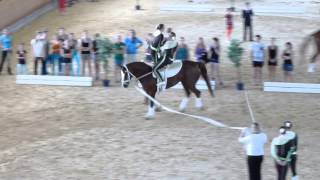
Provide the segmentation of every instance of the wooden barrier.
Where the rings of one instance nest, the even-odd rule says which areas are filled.
[[[197,89],[202,90],[208,90],[208,88],[204,80],[198,80],[197,84],[196,85]],[[183,89],[183,87],[181,83],[179,83],[171,88],[175,89]],[[212,90],[215,90],[215,81],[211,81],[211,84]]]
[[[299,83],[293,83],[275,82],[264,82],[264,91],[269,92],[283,92],[302,93],[320,93],[320,84]]]
[[[16,84],[35,85],[43,85],[62,86],[91,86],[93,85],[93,81],[92,77],[86,77],[66,76],[52,76],[32,75],[17,75],[16,78]]]

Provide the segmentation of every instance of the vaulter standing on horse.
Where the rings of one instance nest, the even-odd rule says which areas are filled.
[[[166,86],[165,77],[161,76],[160,69],[167,65],[172,63],[173,61],[174,54],[178,45],[178,44],[175,39],[176,36],[174,32],[170,33],[168,38],[166,40],[163,34],[165,27],[163,24],[159,24],[156,28],[156,30],[153,35],[154,35],[154,39],[151,45],[151,53],[154,63],[153,69],[153,73],[157,79],[157,84],[159,91],[161,91],[166,88],[164,87]]]

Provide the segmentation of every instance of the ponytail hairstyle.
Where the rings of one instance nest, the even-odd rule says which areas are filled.
[[[160,32],[162,28],[163,30],[165,26],[163,25],[165,24],[159,24],[156,26],[156,30],[160,30]]]

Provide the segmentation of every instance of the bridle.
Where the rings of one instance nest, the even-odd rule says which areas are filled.
[[[123,69],[124,67],[126,71],[126,76],[128,77],[125,81],[123,71],[121,71],[122,79],[122,84],[126,83],[130,83],[134,77],[135,81],[138,81],[151,74],[152,74],[152,71],[138,77],[137,77],[129,71],[128,67],[125,65],[123,65]]]

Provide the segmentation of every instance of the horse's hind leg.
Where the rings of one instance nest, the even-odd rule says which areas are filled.
[[[196,95],[195,106],[195,107],[200,109],[204,109],[204,107],[201,97],[201,93],[195,86],[194,84],[192,88],[189,89]]]
[[[183,86],[185,91],[186,97],[183,98],[179,106],[179,110],[182,112],[184,112],[187,106],[189,101],[190,95],[191,94],[189,89],[187,87],[185,83],[182,83]]]

